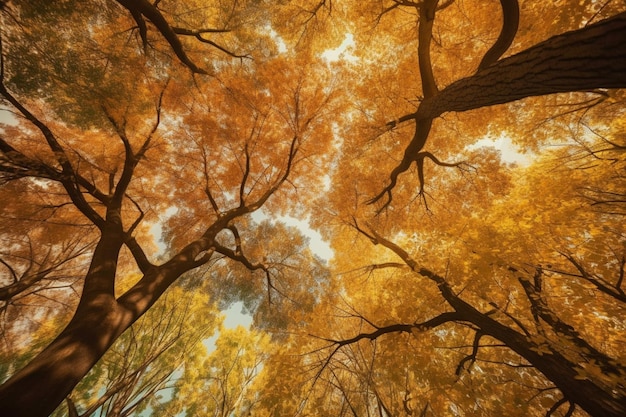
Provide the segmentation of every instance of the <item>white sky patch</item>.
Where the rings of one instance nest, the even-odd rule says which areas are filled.
[[[269,27],[268,26],[268,31],[271,37],[277,45],[278,51],[280,54],[287,52],[287,47],[284,41],[277,33],[273,28]]]
[[[228,329],[234,329],[241,326],[249,330],[253,320],[252,315],[244,313],[243,302],[234,302],[228,309],[220,311],[224,317],[223,326]],[[219,330],[215,334],[210,337],[203,340],[202,342],[209,352],[215,351],[216,346],[215,344],[220,334]]]
[[[18,120],[15,114],[10,110],[9,109],[0,107],[0,124],[3,124],[13,126],[17,125],[18,121]]]
[[[224,313],[225,318],[223,323],[225,327],[231,329],[235,329],[238,325],[249,329],[252,323],[253,319],[251,315],[244,313],[243,304],[242,302],[235,302],[226,310],[221,311],[223,315]]]
[[[311,228],[310,227],[308,220],[302,220],[287,216],[284,216],[279,219],[288,225],[297,227],[305,236],[309,238],[309,246],[314,253],[321,258],[328,261],[334,254],[329,244],[324,240],[319,232]]]
[[[355,44],[354,39],[352,34],[347,33],[343,41],[340,46],[334,49],[329,49],[325,51],[321,54],[322,58],[329,62],[334,62],[340,60],[350,61],[352,62],[357,60],[358,58],[353,55],[352,52],[354,50]]]
[[[309,246],[313,253],[325,260],[332,258],[334,254],[330,246],[322,237],[320,233],[310,227],[308,220],[302,220],[289,216],[281,216],[275,219],[289,226],[297,227],[304,236],[309,238]],[[239,326],[249,329],[253,321],[253,317],[249,314],[245,313],[242,302],[235,302],[227,309],[220,312],[225,316],[223,325],[227,328],[233,329]],[[263,210],[259,210],[252,214],[253,219],[258,222],[271,218]],[[203,342],[210,352],[215,349],[215,342],[219,334],[207,339]]]
[[[286,225],[296,227],[305,237],[309,238],[309,246],[312,252],[324,260],[328,261],[335,255],[328,242],[324,240],[319,232],[311,228],[307,219],[303,220],[288,216],[280,216],[274,219],[276,220],[285,223]],[[252,218],[257,222],[270,219],[270,217],[263,210],[259,210],[252,214]]]
[[[163,223],[169,218],[176,214],[178,211],[178,207],[169,207],[161,217],[159,221],[151,226],[150,231],[152,234],[157,247],[160,251],[154,255],[158,257],[164,254],[168,246],[162,241]]]
[[[502,161],[508,163],[515,163],[521,166],[528,166],[532,161],[534,154],[529,152],[525,152],[513,143],[509,136],[502,135],[497,138],[484,138],[467,147],[468,150],[473,150],[482,147],[492,147],[500,151]]]

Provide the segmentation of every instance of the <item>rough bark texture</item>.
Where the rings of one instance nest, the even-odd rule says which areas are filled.
[[[108,288],[111,276],[115,276],[118,255],[123,243],[123,234],[110,231],[105,229],[94,252],[91,265],[86,277],[82,298],[73,319],[57,338],[22,370],[12,377],[0,387],[0,402],[3,413],[8,416],[48,416],[100,358],[117,337],[124,329],[121,325],[122,318],[115,299]]]
[[[90,370],[120,335],[145,313],[182,274],[207,262],[215,249],[215,238],[222,230],[231,229],[230,221],[258,210],[280,187],[288,178],[298,150],[296,135],[292,140],[287,163],[283,173],[257,200],[248,203],[242,199],[239,206],[222,213],[205,231],[201,237],[189,244],[164,264],[157,266],[149,263],[135,241],[122,229],[121,212],[121,203],[124,192],[130,181],[137,159],[128,152],[124,170],[115,193],[109,202],[106,219],[100,228],[101,237],[95,249],[77,310],[67,327],[54,340],[25,367],[0,386],[0,413],[10,416],[47,417],[69,395],[74,387]],[[115,281],[118,255],[123,245],[128,245],[144,275],[132,288],[116,299],[115,294]],[[241,254],[232,259],[249,266],[247,259]]]
[[[599,88],[626,88],[626,13],[621,13],[611,18],[578,30],[565,33],[551,38],[515,55],[501,60],[474,75],[452,83],[433,98],[424,100],[412,118],[433,118],[450,111],[460,112],[487,106],[506,103],[532,96],[539,96],[562,92],[584,91]]]

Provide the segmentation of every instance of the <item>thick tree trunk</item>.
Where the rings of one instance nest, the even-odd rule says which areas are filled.
[[[63,400],[96,363],[112,343],[120,329],[120,318],[115,306],[115,300],[102,298],[97,305],[83,310],[84,315],[75,317],[57,338],[53,342],[22,370],[9,379],[0,389],[0,405],[3,415],[12,416],[48,416]]]
[[[433,98],[426,98],[412,117],[420,119],[433,118],[450,111],[460,112],[492,105],[507,103],[527,97],[545,95],[562,92],[586,91],[598,88],[626,88],[626,13],[622,13],[611,18],[575,31],[568,32],[551,38],[517,54],[501,60],[471,76],[452,83]]]
[[[118,307],[111,286],[114,281],[118,255],[123,242],[123,234],[114,229],[103,231],[100,241],[95,249],[90,267],[86,277],[82,297],[76,313],[68,325],[52,343],[39,354],[23,369],[14,375],[0,387],[0,409],[5,416],[48,416],[64,399],[98,360],[124,329],[121,311]]]
[[[149,269],[138,283],[118,299],[114,298],[114,286],[118,254],[126,236],[120,231],[105,230],[96,248],[86,277],[82,296],[77,310],[69,324],[54,341],[39,354],[25,367],[0,386],[0,415],[10,416],[47,417],[68,396],[76,385],[91,369],[120,335],[148,310],[171,284],[185,272],[197,266],[201,261],[194,260],[197,254],[212,239],[204,238],[192,243],[163,265]],[[213,232],[223,226],[223,222],[208,231]]]

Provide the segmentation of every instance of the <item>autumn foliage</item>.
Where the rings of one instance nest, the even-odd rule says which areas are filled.
[[[626,416],[626,228],[626,8],[620,0],[539,2],[510,0],[334,1],[327,0],[253,1],[106,0],[41,2],[0,0],[0,414],[22,416],[163,415],[504,416]],[[222,314],[234,306],[253,322],[249,327],[232,325]]]

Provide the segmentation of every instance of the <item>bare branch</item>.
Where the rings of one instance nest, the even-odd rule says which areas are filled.
[[[387,196],[387,200],[379,211],[380,212],[386,208],[392,201],[392,191],[396,184],[399,175],[407,171],[413,162],[417,162],[420,157],[420,151],[424,146],[429,135],[432,124],[432,119],[416,120],[416,130],[413,138],[406,148],[402,161],[393,169],[390,175],[390,184],[386,187],[375,197],[367,201],[367,204],[374,204],[386,195]],[[418,173],[421,172],[418,168]],[[421,160],[423,161],[423,156]]]
[[[16,272],[11,265],[6,262],[3,258],[0,258],[0,263],[4,265],[9,271],[12,277],[12,281],[15,282],[18,280]]]
[[[479,344],[482,337],[483,333],[479,331],[476,331],[471,354],[463,358],[459,363],[456,369],[455,374],[460,377],[461,372],[465,369],[465,365],[468,361],[470,363],[467,367],[468,374],[471,370],[471,368],[476,361],[478,352],[480,346]]]
[[[246,214],[251,213],[259,209],[282,185],[288,178],[295,163],[295,158],[298,152],[298,143],[299,139],[298,136],[294,136],[291,142],[287,162],[283,172],[270,188],[269,187],[256,201],[244,205],[224,213],[223,217],[230,219]]]
[[[536,321],[539,317],[546,323],[558,334],[565,337],[579,347],[580,354],[582,357],[596,361],[603,372],[618,375],[626,371],[624,367],[618,364],[609,357],[592,346],[582,338],[580,334],[570,325],[562,321],[557,315],[548,305],[541,291],[543,270],[538,266],[533,277],[534,284],[527,279],[522,277],[518,278],[530,302]]]
[[[589,274],[580,262],[577,261],[573,256],[563,252],[558,252],[563,256],[573,265],[580,274],[579,277],[592,284],[600,291],[622,302],[626,302],[626,294],[621,287],[624,279],[624,256],[620,259],[620,263],[618,277],[616,283],[614,285],[607,282],[602,278]],[[554,271],[558,273],[563,273],[559,271]]]
[[[386,187],[375,197],[367,201],[367,204],[374,204],[386,195],[388,199],[378,211],[380,214],[392,201],[392,191],[396,184],[398,176],[408,170],[413,162],[417,163],[421,181],[420,196],[423,191],[423,157],[419,154],[425,145],[431,130],[433,118],[427,118],[417,119],[412,113],[387,124],[390,129],[402,122],[415,119],[416,124],[413,138],[406,148],[402,161],[392,171],[390,175],[390,184]],[[430,54],[430,47],[432,36],[432,32],[438,0],[425,0],[419,4],[418,45],[418,60],[424,98],[431,99],[439,93],[434,77]]]
[[[208,33],[228,33],[232,31],[229,29],[224,29],[206,28],[193,30],[179,27],[172,27],[172,29],[176,34],[188,36],[195,36]]]
[[[31,123],[42,133],[49,147],[54,154],[57,161],[61,167],[61,174],[58,180],[66,190],[70,198],[76,207],[91,221],[100,228],[104,225],[104,220],[91,206],[85,199],[79,188],[79,184],[83,183],[80,176],[76,172],[71,164],[65,151],[58,141],[56,137],[46,124],[44,123],[19,102],[6,88],[4,83],[0,82],[0,94],[12,105]],[[95,190],[95,186],[91,185],[88,189]],[[48,172],[56,171],[52,167]],[[89,184],[88,180],[83,182]]]
[[[566,398],[563,398],[558,401],[552,405],[552,406],[546,413],[546,417],[550,417],[551,416],[564,404],[569,403],[569,406],[567,411],[564,415],[564,417],[570,417],[573,413],[575,409],[575,403],[570,401]]]
[[[187,55],[177,35],[158,9],[147,0],[115,0],[130,12],[136,22],[143,21],[144,17],[152,23],[166,40],[180,61],[194,73],[203,74],[208,74],[208,72],[198,67]],[[141,25],[140,30],[141,33]]]
[[[419,57],[424,94],[417,111],[404,115],[386,125],[387,129],[392,129],[399,124],[411,120],[416,120],[415,135],[407,147],[403,159],[390,175],[390,184],[378,195],[367,202],[371,205],[387,195],[387,200],[381,210],[387,207],[391,201],[393,189],[399,175],[407,170],[427,141],[433,119],[445,112],[457,112],[511,102],[527,97],[551,94],[561,92],[586,91],[601,88],[622,88],[625,84],[623,74],[625,70],[622,60],[618,60],[620,65],[616,66],[616,57],[624,54],[626,18],[626,13],[621,13],[613,17],[581,29],[553,37],[513,56],[495,62],[474,75],[454,82],[438,93],[433,78],[427,76],[433,72],[429,65],[426,47],[422,46],[423,56]],[[420,19],[420,29],[424,23],[424,32],[433,13],[425,1],[422,9],[426,19]],[[428,44],[428,39],[420,37],[420,46]],[[581,59],[584,55],[594,59]],[[427,91],[435,93],[429,97]],[[506,94],[501,90],[505,86]]]
[[[133,198],[129,197],[128,197],[135,206],[139,212],[140,213],[138,217],[129,228],[127,232],[128,235],[131,235],[139,224],[140,224],[143,219],[145,215],[141,207]]]
[[[271,290],[275,291],[279,294],[284,296],[284,294],[274,286],[269,268],[264,263],[253,263],[241,252],[241,248],[239,245],[234,251],[216,243],[215,246],[215,250],[230,259],[240,263],[251,271],[262,270],[265,274],[266,281],[268,288],[268,301],[271,305]]]
[[[485,54],[479,65],[478,70],[479,71],[495,63],[510,47],[516,35],[519,25],[519,7],[518,0],[500,0],[503,16],[503,22],[501,31],[499,36],[494,44]]]
[[[137,162],[144,157],[159,126],[161,122],[161,115],[163,98],[166,90],[169,84],[170,79],[168,79],[162,89],[157,100],[156,107],[156,111],[155,120],[150,131],[147,136],[139,150],[135,155]]]
[[[141,272],[145,274],[148,270],[154,267],[154,266],[147,258],[144,251],[138,243],[135,237],[131,237],[126,240],[125,244],[131,252]]]
[[[422,89],[424,98],[432,98],[439,92],[435,82],[430,54],[430,46],[432,38],[432,32],[438,0],[423,0],[420,5],[420,14],[418,30],[418,62],[422,84]]]
[[[245,205],[245,191],[246,183],[250,173],[250,155],[247,141],[244,146],[245,166],[243,175],[240,186],[239,193],[240,207]]]
[[[238,58],[242,59],[244,58],[253,59],[250,55],[246,54],[242,55],[234,53],[211,40],[205,38],[201,35],[208,33],[226,33],[231,31],[223,28],[223,30],[217,29],[208,29],[192,30],[176,27],[172,27],[173,32],[179,35],[188,36],[193,36],[202,43],[206,43],[234,58]]]
[[[76,407],[74,403],[69,396],[64,400],[66,400],[66,404],[68,409],[68,417],[79,417],[79,414]]]
[[[221,212],[218,206],[216,201],[213,196],[210,189],[210,180],[208,162],[208,157],[206,151],[204,147],[200,146],[200,150],[202,154],[203,160],[203,173],[205,184],[204,191],[210,203],[213,210],[217,216],[221,216]]]
[[[156,117],[151,129],[137,153],[134,153],[126,132],[126,121],[125,117],[120,124],[107,109],[103,104],[102,108],[103,112],[117,133],[123,144],[125,152],[124,162],[122,172],[118,181],[114,186],[114,191],[109,203],[107,206],[108,210],[107,214],[121,209],[122,201],[131,182],[136,167],[147,151],[154,135],[160,125],[161,117],[162,100],[169,81],[169,79],[159,94],[156,109]],[[138,205],[133,201],[135,205],[141,213],[140,217],[130,229],[130,233],[136,227],[143,217],[143,213]],[[113,182],[111,177],[109,182]]]
[[[446,323],[461,320],[463,319],[455,312],[445,312],[424,322],[409,324],[397,324],[381,327],[377,327],[375,331],[368,333],[361,333],[351,338],[338,340],[332,339],[322,339],[341,347],[355,343],[363,340],[374,340],[385,334],[396,333],[409,333],[426,331]]]
[[[524,324],[518,319],[511,314],[506,311],[508,307],[504,307],[506,308],[502,309],[494,302],[490,302],[489,304],[499,311],[503,313],[504,315],[510,319],[523,331],[526,336],[530,337],[531,335],[530,333]],[[508,306],[508,302],[507,305]]]

